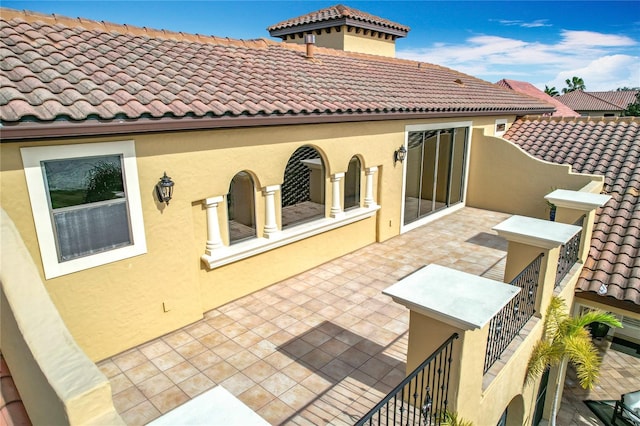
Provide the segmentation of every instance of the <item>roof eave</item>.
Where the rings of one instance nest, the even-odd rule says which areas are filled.
[[[273,37],[282,37],[293,34],[310,31],[320,30],[328,28],[339,27],[345,25],[379,32],[397,37],[406,37],[408,31],[406,30],[389,27],[378,24],[365,22],[350,18],[343,17],[341,18],[318,22],[313,22],[295,25],[284,28],[269,30],[270,35]]]
[[[252,116],[187,118],[168,118],[107,121],[91,120],[79,122],[60,121],[43,123],[27,122],[3,125],[1,142],[9,142],[35,140],[130,134],[206,130],[225,128],[312,124],[322,124],[369,121],[425,119],[434,118],[448,118],[505,115],[540,115],[553,112],[553,109],[525,109],[520,110],[509,110],[422,112],[359,113],[305,114],[270,116]]]

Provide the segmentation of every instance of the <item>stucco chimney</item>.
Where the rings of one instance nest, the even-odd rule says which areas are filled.
[[[304,37],[305,42],[306,46],[306,57],[309,58],[313,58],[314,56],[315,36],[316,35],[310,34],[306,34]]]

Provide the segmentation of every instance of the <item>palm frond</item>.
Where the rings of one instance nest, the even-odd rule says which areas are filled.
[[[621,322],[617,318],[611,314],[607,313],[603,311],[596,310],[587,312],[577,317],[571,319],[572,327],[584,327],[590,324],[598,322],[605,324],[611,327],[616,327],[621,328],[622,326]]]
[[[601,360],[597,349],[593,344],[587,330],[582,328],[574,334],[565,338],[565,354],[568,360],[575,366],[578,379],[581,386],[585,389],[592,389],[597,381]]]
[[[554,296],[551,300],[546,312],[544,325],[545,331],[545,339],[554,340],[559,336],[563,334],[563,325],[566,324],[566,320],[569,318],[565,301],[561,297]]]
[[[527,374],[525,380],[526,383],[531,383],[543,373],[549,365],[555,365],[561,358],[558,348],[554,347],[550,341],[546,340],[539,341],[534,348],[528,363],[527,370]]]

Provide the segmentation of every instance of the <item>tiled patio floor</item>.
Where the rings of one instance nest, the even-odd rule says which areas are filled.
[[[506,243],[491,232],[491,227],[508,218],[506,214],[466,208],[433,223],[384,242],[366,247],[207,313],[201,321],[99,363],[100,369],[110,378],[116,407],[129,425],[144,424],[210,388],[220,384],[272,424],[352,424],[404,378],[407,339],[408,311],[380,292],[399,279],[427,264],[435,263],[475,274],[483,274],[506,256]]]
[[[404,377],[407,342],[408,311],[380,292],[394,282],[426,264],[434,263],[501,280],[507,244],[491,231],[491,227],[507,218],[506,214],[466,208],[435,222],[382,243],[366,247],[207,313],[203,320],[99,363],[99,368],[110,378],[116,408],[129,425],[145,424],[214,386],[221,385],[272,424],[350,425],[375,404]],[[570,390],[565,393],[561,415],[570,422],[562,425],[598,424],[583,403]]]

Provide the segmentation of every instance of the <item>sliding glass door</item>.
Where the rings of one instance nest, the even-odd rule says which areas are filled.
[[[465,161],[468,131],[468,126],[430,130],[412,131],[408,133],[405,182],[404,211],[404,226],[440,210],[459,203],[463,200],[465,171]]]

